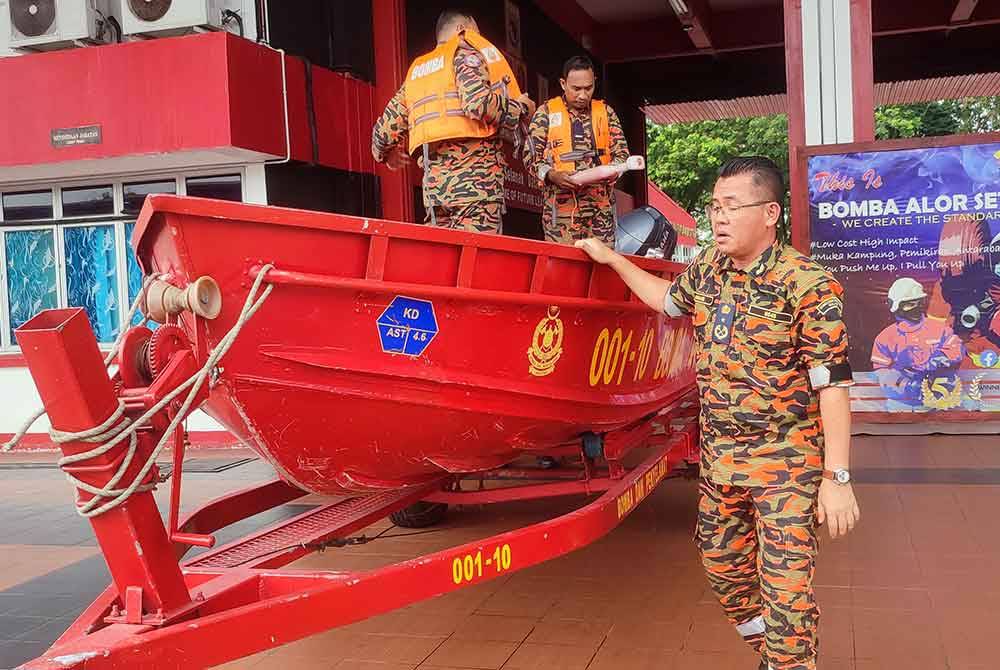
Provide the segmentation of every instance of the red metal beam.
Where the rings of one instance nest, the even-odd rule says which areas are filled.
[[[950,23],[952,25],[969,21],[978,4],[979,0],[957,0],[956,4],[951,16]]]
[[[791,234],[792,245],[801,252],[809,254],[808,243],[802,235],[808,235],[808,204],[797,195],[801,192],[809,192],[805,183],[805,173],[800,164],[799,155],[805,144],[804,76],[803,69],[802,0],[784,0],[784,15],[786,78],[788,94],[789,160],[789,183],[791,195],[789,223],[792,227]]]
[[[16,335],[47,413],[54,427],[67,432],[91,430],[107,421],[119,407],[119,400],[105,368],[86,314],[81,308],[43,311],[16,330]],[[128,613],[138,623],[147,612],[165,614],[184,609],[191,601],[151,491],[137,491],[125,502],[89,519],[120,595],[133,594]],[[113,487],[122,488],[137,477],[151,446],[148,435],[139,436],[134,456],[121,477],[114,477],[126,457],[126,441],[75,465],[62,465],[63,469],[91,486],[101,488]],[[93,449],[95,444],[73,439],[60,445],[65,456],[80,455]],[[94,498],[90,492],[81,489],[77,491],[78,505]]]
[[[850,6],[853,104],[853,133],[855,141],[865,141],[874,140],[874,92],[873,47],[871,7],[871,0],[851,0]]]
[[[373,0],[372,5],[376,78],[375,95],[375,110],[378,115],[403,81],[407,67],[406,0]],[[406,222],[415,222],[411,169],[407,168],[394,171],[379,163],[374,170],[379,178],[382,203],[382,218]]]

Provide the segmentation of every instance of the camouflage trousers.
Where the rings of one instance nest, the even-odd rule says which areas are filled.
[[[434,225],[438,227],[453,229],[460,229],[472,232],[500,233],[502,222],[502,204],[498,202],[489,202],[450,206],[433,206],[433,216],[429,209],[425,217],[425,223]]]
[[[817,631],[819,612],[812,587],[818,544],[815,518],[816,486],[798,484],[774,487],[745,487],[717,484],[703,478],[701,484],[696,539],[708,579],[727,616],[751,647],[763,656],[761,667],[776,670],[815,670],[818,644]]]
[[[615,223],[614,204],[608,201],[600,202],[586,196],[571,192],[560,191],[546,199],[544,206],[542,223],[546,241],[571,244],[576,240],[595,236],[613,249],[615,242]]]

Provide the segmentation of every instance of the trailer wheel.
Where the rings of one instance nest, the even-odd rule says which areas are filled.
[[[390,519],[395,525],[406,528],[422,528],[436,525],[444,519],[448,506],[444,503],[430,503],[421,501],[391,514]]]

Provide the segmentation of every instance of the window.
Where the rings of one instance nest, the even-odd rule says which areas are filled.
[[[155,193],[176,193],[178,182],[187,184],[188,194],[242,201],[242,174],[187,178],[183,183],[173,178],[136,182],[64,187],[0,194],[3,215],[0,219],[0,311],[0,351],[17,348],[14,331],[41,310],[60,307],[81,307],[85,310],[98,341],[105,345],[112,344],[124,327],[140,322],[139,316],[130,324],[123,323],[129,308],[141,289],[142,273],[131,247],[131,237],[136,224],[135,219],[147,195]]]
[[[128,183],[123,185],[123,206],[122,213],[133,216],[138,215],[145,201],[146,195],[157,194],[176,194],[176,184],[175,180],[141,183]]]
[[[242,201],[242,184],[241,175],[230,175],[190,178],[186,180],[187,195],[206,198],[211,198],[223,200]]]
[[[53,219],[53,199],[51,190],[18,193],[5,193],[2,198],[3,206],[3,218],[5,222],[11,222]]]
[[[114,214],[113,186],[106,186],[67,188],[62,190],[62,214],[64,218],[88,217]]]
[[[130,308],[142,288],[143,274],[131,245],[131,242],[136,224],[135,222],[129,222],[124,225],[125,235],[125,243],[127,282],[127,301],[126,306]],[[142,320],[142,316],[137,312],[133,318],[132,325],[138,325]]]
[[[111,225],[69,226],[62,229],[63,252],[65,263],[66,301],[68,306],[82,307],[86,310],[92,327],[99,342],[113,342],[120,332],[121,320],[119,301],[118,269],[115,226]]]
[[[6,231],[4,245],[6,265],[6,284],[9,319],[10,343],[15,343],[13,331],[41,310],[58,307],[56,252],[54,230],[50,228],[38,229],[22,229]]]

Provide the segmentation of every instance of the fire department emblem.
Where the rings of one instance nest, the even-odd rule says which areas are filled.
[[[529,363],[529,374],[538,377],[543,377],[552,373],[562,353],[562,346],[564,330],[563,323],[559,318],[560,310],[558,306],[549,306],[547,315],[539,322],[534,331],[531,346],[527,351]]]

